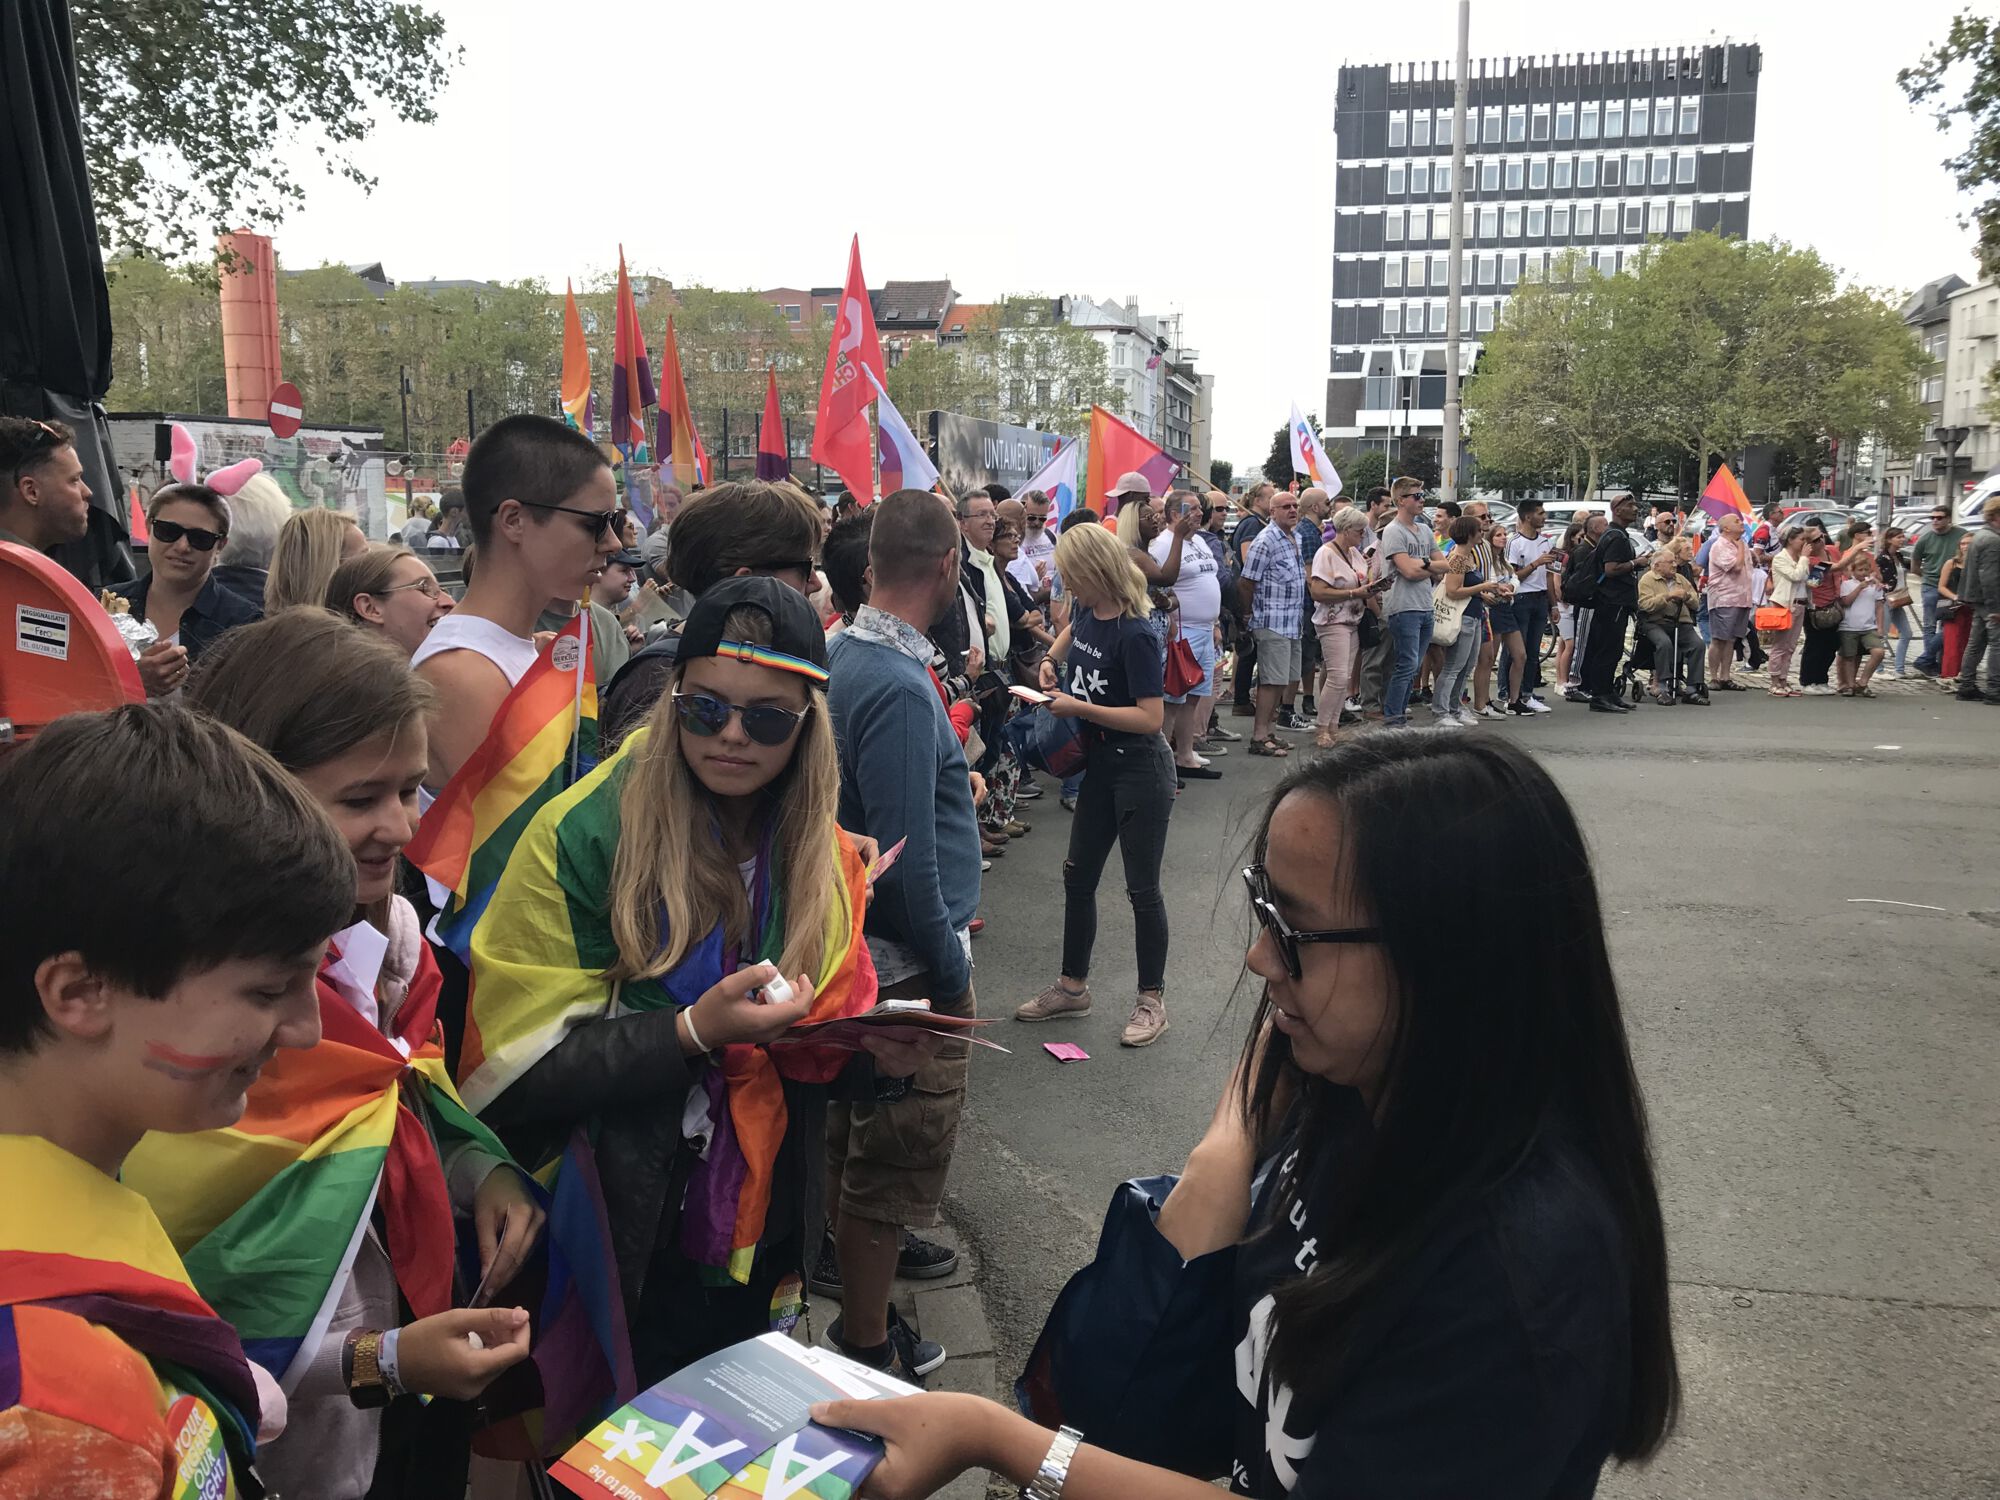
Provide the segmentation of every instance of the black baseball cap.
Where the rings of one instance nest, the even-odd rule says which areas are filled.
[[[681,664],[704,657],[727,658],[799,674],[818,687],[824,687],[828,679],[825,631],[807,598],[795,589],[769,576],[745,575],[725,579],[702,594],[684,623],[676,659]],[[738,609],[751,609],[763,614],[770,627],[771,642],[763,644],[724,639],[725,620]]]
[[[637,548],[622,548],[608,555],[606,560],[607,564],[617,564],[636,570],[643,569],[645,562],[644,554]]]

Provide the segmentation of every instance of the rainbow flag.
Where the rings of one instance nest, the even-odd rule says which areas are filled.
[[[572,288],[566,281],[563,352],[561,379],[561,405],[565,424],[594,439],[594,401],[592,393],[589,353]]]
[[[260,1405],[248,1360],[236,1332],[197,1291],[158,1218],[142,1196],[44,1138],[0,1134],[0,1180],[6,1183],[7,1212],[0,1215],[0,1390],[11,1389],[0,1405],[20,1405],[85,1422],[103,1415],[88,1408],[114,1376],[93,1348],[78,1345],[78,1328],[65,1314],[108,1330],[149,1361],[163,1385],[199,1396],[215,1417],[232,1466],[246,1471],[254,1450]],[[237,1493],[218,1486],[201,1494]]]
[[[728,973],[760,959],[775,959],[783,944],[784,926],[771,854],[760,855],[752,891],[752,928],[759,937],[740,954],[726,951],[719,923],[675,970],[658,978],[612,984],[601,976],[619,957],[602,898],[610,888],[621,826],[620,801],[629,769],[643,758],[651,731],[641,729],[591,775],[551,800],[520,837],[472,939],[472,988],[460,1061],[463,1095],[474,1109],[485,1109],[577,1025],[603,1017],[614,1000],[627,1013],[688,1006]],[[739,1283],[747,1282],[763,1230],[786,1114],[782,1078],[827,1083],[845,1067],[845,1056],[801,1046],[773,1053],[759,1046],[725,1048],[720,1068],[703,1069],[698,1085],[709,1094],[710,1150],[696,1165],[686,1189],[681,1220],[682,1248],[691,1260]],[[869,1009],[876,999],[875,972],[861,933],[867,898],[862,864],[849,838],[837,831],[840,880],[831,906],[809,1022],[837,1019]],[[597,901],[566,900],[563,890],[598,893]],[[590,1100],[577,1100],[578,1124],[590,1116]]]
[[[369,1224],[378,1216],[398,1285],[416,1317],[429,1316],[453,1306],[455,1233],[439,1147],[469,1140],[500,1161],[509,1159],[503,1145],[465,1109],[450,1080],[435,1014],[441,979],[427,951],[387,1037],[339,988],[343,959],[337,938],[319,975],[320,1043],[309,1049],[280,1051],[252,1086],[244,1116],[231,1128],[190,1134],[149,1134],[126,1160],[124,1180],[149,1200],[184,1258],[195,1285],[242,1336],[247,1353],[290,1392],[317,1351]]]
[[[471,936],[518,841],[535,815],[550,799],[594,768],[597,756],[597,697],[589,635],[590,610],[582,608],[554,639],[502,703],[480,748],[464,763],[425,814],[404,855],[445,893],[433,928],[436,938],[464,961],[469,961]]]
[[[1737,513],[1747,521],[1752,517],[1752,508],[1743,489],[1726,462],[1719,465],[1707,487],[1697,502],[1699,508],[1718,521],[1726,514]]]

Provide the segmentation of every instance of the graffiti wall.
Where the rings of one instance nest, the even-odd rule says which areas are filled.
[[[202,475],[254,456],[300,508],[326,507],[352,515],[371,540],[385,540],[402,526],[404,501],[400,485],[389,494],[382,431],[375,429],[302,427],[294,438],[279,439],[260,421],[161,413],[110,414],[115,458],[130,494],[141,501],[168,478],[163,433],[168,424],[179,423],[193,436]]]

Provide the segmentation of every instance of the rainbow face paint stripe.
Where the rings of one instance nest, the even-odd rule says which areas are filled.
[[[145,1066],[181,1081],[195,1081],[234,1065],[237,1060],[229,1056],[216,1056],[184,1053],[163,1042],[147,1041],[145,1048],[146,1053]]]
[[[807,660],[752,643],[736,641],[722,641],[717,644],[715,657],[769,668],[802,676],[817,686],[824,687],[829,679],[828,670]]]

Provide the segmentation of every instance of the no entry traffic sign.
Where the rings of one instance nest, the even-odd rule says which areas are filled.
[[[274,435],[282,439],[292,438],[299,431],[303,416],[301,393],[295,385],[285,381],[275,388],[270,397],[268,423]]]

